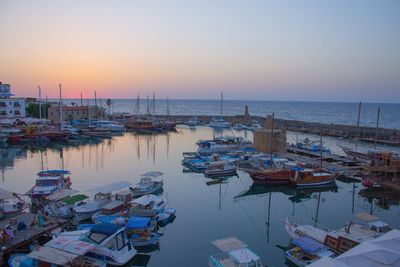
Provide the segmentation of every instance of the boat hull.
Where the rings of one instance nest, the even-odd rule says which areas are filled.
[[[279,170],[279,171],[259,172],[254,172],[250,174],[250,176],[254,183],[261,184],[289,184],[290,181],[289,178],[291,174],[290,171],[286,170]]]

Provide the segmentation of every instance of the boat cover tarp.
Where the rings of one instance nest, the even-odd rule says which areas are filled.
[[[308,237],[299,237],[301,238],[296,238],[292,240],[292,243],[297,246],[301,248],[304,251],[308,253],[314,253],[323,248],[324,247],[323,244],[320,243]]]
[[[221,239],[213,241],[212,240],[212,244],[216,246],[219,249],[224,252],[227,252],[235,250],[240,249],[247,247],[247,244],[246,244],[240,240],[235,237],[231,237],[227,238]]]
[[[120,218],[124,219],[125,218],[121,216],[107,215],[100,215],[96,216],[96,221],[99,223],[111,223],[115,222],[118,218]]]
[[[89,189],[88,192],[103,193],[111,193],[118,190],[131,186],[132,184],[128,182],[125,182],[121,181],[123,182],[118,182],[104,185],[95,187],[96,188]]]
[[[87,199],[89,197],[83,194],[76,194],[78,195],[74,195],[70,197],[68,197],[64,199],[63,198],[63,202],[69,205],[72,205],[83,200]]]
[[[151,219],[147,217],[131,217],[126,224],[126,228],[144,228],[148,226],[150,222]]]
[[[2,188],[0,188],[0,200],[11,199],[15,198],[15,197],[12,192],[9,191]]]
[[[347,264],[351,266],[385,266],[389,267],[394,266],[400,266],[400,230],[393,230],[371,241],[364,242],[359,245],[336,257],[336,259]]]
[[[46,200],[51,201],[59,201],[70,196],[71,195],[76,193],[79,191],[72,189],[64,189],[47,196],[46,199]]]
[[[43,246],[45,247],[36,247],[32,252],[27,255],[30,258],[36,259],[45,262],[56,264],[61,266],[65,266],[80,255],[73,254],[49,247]]]
[[[49,247],[67,252],[78,255],[83,255],[90,250],[94,248],[94,245],[90,243],[79,240],[77,236],[62,236],[61,234],[61,236],[54,238],[47,243],[46,242],[45,247]]]
[[[228,253],[237,263],[241,264],[245,264],[259,260],[259,256],[250,250],[246,248],[236,249],[238,250],[229,251]]]
[[[91,234],[92,233],[103,234],[108,236],[113,234],[117,232],[117,231],[121,229],[121,227],[117,225],[109,223],[99,223],[101,224],[97,224],[90,229]]]

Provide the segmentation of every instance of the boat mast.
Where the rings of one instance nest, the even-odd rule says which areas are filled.
[[[39,96],[39,117],[40,121],[42,119],[42,115],[41,102],[41,89],[39,85],[38,84]]]
[[[152,111],[154,115],[156,110],[155,99],[155,92],[153,92],[152,107]]]
[[[274,111],[272,114],[271,126],[270,143],[270,154],[271,168],[273,165],[273,140],[274,124]]]
[[[223,115],[223,93],[221,92],[220,107],[220,112],[222,118]]]
[[[88,121],[90,127],[91,125],[91,119],[90,112],[91,114],[89,99],[87,99],[88,111]]]
[[[169,99],[167,96],[167,115],[169,116],[170,115],[169,104]]]
[[[323,148],[322,135],[322,128],[320,131],[320,168],[322,171],[322,152]]]
[[[80,95],[80,101],[82,107],[83,105],[82,92]]]
[[[139,116],[140,112],[140,101],[139,92],[137,97],[136,104],[136,108],[137,116]]]
[[[355,149],[357,151],[358,146],[359,132],[360,115],[361,113],[361,105],[362,105],[361,101],[359,102],[358,113],[357,123],[356,134]]]
[[[95,110],[96,120],[98,118],[97,107],[97,93],[95,90],[94,95],[95,100],[94,98],[95,102]]]
[[[377,117],[376,126],[375,133],[375,137],[374,148],[376,149],[378,137],[379,120],[380,118],[380,107],[378,107]]]
[[[60,98],[59,102],[60,116],[60,130],[62,130],[63,119],[62,112],[62,95],[61,82],[59,85],[59,100]]]
[[[149,95],[147,95],[147,115],[151,114],[150,113],[150,106],[149,99]]]

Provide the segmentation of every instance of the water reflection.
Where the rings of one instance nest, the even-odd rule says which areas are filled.
[[[393,227],[400,227],[399,196],[393,193],[376,189],[364,189],[354,181],[340,180],[330,187],[305,189],[298,189],[284,186],[276,187],[261,185],[251,185],[251,180],[247,173],[239,171],[238,176],[227,179],[206,179],[203,173],[182,172],[182,152],[196,151],[196,140],[209,139],[222,133],[201,126],[194,129],[179,127],[177,132],[149,135],[130,133],[107,140],[99,139],[78,140],[66,143],[53,143],[0,147],[0,166],[4,175],[1,187],[14,192],[23,193],[29,190],[34,182],[34,175],[41,169],[55,169],[63,166],[71,171],[72,188],[82,191],[98,186],[114,182],[125,181],[135,184],[140,178],[140,174],[153,170],[162,171],[164,175],[164,190],[167,194],[169,206],[177,209],[177,217],[173,224],[167,225],[160,242],[160,246],[154,251],[138,256],[143,263],[132,262],[139,266],[176,266],[176,259],[179,258],[179,265],[204,266],[211,251],[210,241],[233,235],[247,243],[270,266],[283,266],[285,261],[282,251],[275,245],[288,243],[289,237],[279,219],[292,216],[313,220],[333,229],[343,226],[357,212],[370,212],[372,202],[372,212]],[[223,135],[247,136],[252,139],[252,132],[224,130]],[[327,142],[331,150],[335,150],[336,140]],[[288,139],[296,137],[290,133]]]

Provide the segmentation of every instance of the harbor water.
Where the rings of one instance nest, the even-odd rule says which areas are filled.
[[[282,248],[289,244],[289,237],[280,219],[293,216],[306,219],[333,229],[345,226],[355,214],[361,212],[373,214],[393,227],[400,228],[400,197],[399,193],[381,189],[364,189],[361,184],[348,181],[337,181],[335,187],[296,190],[290,187],[251,186],[252,182],[247,173],[238,170],[238,177],[232,177],[221,183],[207,184],[211,179],[205,178],[203,174],[190,172],[181,165],[182,152],[196,151],[196,141],[222,135],[234,135],[252,139],[252,133],[248,131],[231,131],[217,132],[207,127],[188,128],[180,125],[175,132],[150,135],[140,135],[129,132],[111,139],[86,142],[78,141],[71,141],[67,144],[52,143],[47,146],[24,145],[6,146],[1,147],[0,166],[2,170],[1,187],[14,192],[23,193],[27,191],[33,186],[36,173],[42,169],[53,169],[64,168],[71,171],[72,188],[85,192],[93,187],[113,182],[126,181],[134,184],[139,181],[140,175],[148,171],[156,170],[164,172],[164,191],[167,196],[169,206],[177,209],[175,221],[166,227],[161,239],[159,249],[149,254],[147,266],[206,266],[208,256],[219,252],[209,242],[224,237],[235,236],[244,242],[262,258],[264,264],[271,266],[286,266],[285,259]],[[336,153],[342,153],[337,145],[341,141],[334,138],[324,138],[325,145]],[[298,138],[305,138],[305,134],[288,133],[288,141],[293,142]],[[307,136],[314,141],[319,139],[315,136]],[[342,112],[355,113],[357,106],[351,111]],[[390,116],[399,116],[400,112]]]

